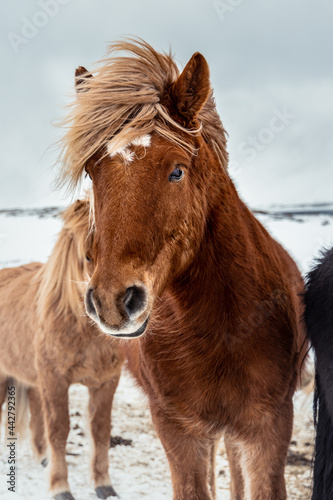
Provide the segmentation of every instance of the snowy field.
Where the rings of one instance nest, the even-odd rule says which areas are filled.
[[[110,449],[110,470],[114,488],[122,500],[168,500],[172,499],[170,476],[166,459],[161,445],[152,426],[146,399],[136,387],[128,373],[124,372],[114,402],[112,435],[132,440],[132,445],[119,445]],[[294,257],[303,273],[309,270],[314,257],[318,255],[321,248],[333,246],[333,207],[328,205],[324,207],[273,207],[269,213],[256,214],[260,220]],[[46,261],[61,225],[59,219],[42,212],[34,215],[25,212],[17,213],[0,211],[0,268],[14,266],[33,261]],[[87,400],[87,390],[79,385],[71,387],[70,396],[71,430],[68,442],[68,452],[69,480],[72,492],[77,500],[92,500],[97,498],[89,478],[89,450],[85,416]],[[296,405],[295,431],[290,449],[286,475],[289,498],[303,499],[309,498],[311,478],[310,469],[313,434],[311,420],[311,403],[303,404],[299,400]],[[0,446],[0,500],[48,499],[47,488],[47,472],[33,458],[28,442],[18,442],[17,479],[17,493],[7,491],[6,476],[8,472],[7,453],[2,439]],[[229,471],[222,441],[217,456],[217,498],[228,499]]]

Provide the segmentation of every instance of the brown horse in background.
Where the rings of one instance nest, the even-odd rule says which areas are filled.
[[[76,72],[77,96],[66,123],[69,128],[63,142],[61,182],[75,186],[85,171],[92,177],[94,194],[95,240],[94,247],[95,269],[86,292],[86,310],[103,331],[113,336],[125,338],[129,367],[148,395],[153,420],[169,460],[175,500],[211,500],[216,496],[214,462],[218,440],[224,435],[231,473],[231,499],[282,500],[286,498],[284,468],[293,422],[293,395],[297,381],[299,357],[304,338],[301,323],[303,281],[298,268],[286,251],[267,232],[240,199],[227,171],[226,134],[216,110],[210,85],[208,64],[200,53],[194,54],[180,75],[172,56],[158,53],[143,41],[111,45],[111,51],[127,51],[128,55],[104,59],[94,77],[81,66]]]
[[[93,269],[92,256],[93,235],[89,230],[89,200],[79,200],[62,213],[64,224],[52,253],[46,264],[36,263],[0,270],[0,410],[6,396],[9,377],[13,377],[19,385],[27,388],[31,416],[30,425],[33,446],[40,461],[45,461],[48,450],[50,463],[50,488],[55,500],[72,499],[67,479],[66,444],[69,428],[68,389],[72,383],[81,383],[89,388],[89,413],[93,447],[92,460],[92,474],[97,494],[101,499],[116,495],[110,481],[108,470],[108,453],[110,438],[112,400],[119,380],[123,357],[116,341],[101,333],[86,315],[83,306],[83,296],[84,286]],[[24,398],[17,396],[16,411],[19,415]]]

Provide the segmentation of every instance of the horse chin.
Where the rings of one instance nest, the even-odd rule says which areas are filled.
[[[101,330],[105,333],[114,337],[119,338],[128,339],[137,338],[143,335],[146,331],[149,320],[149,315],[142,325],[137,329],[133,331],[133,326],[131,325],[121,329],[116,329],[109,326],[106,322],[96,318],[93,318]]]

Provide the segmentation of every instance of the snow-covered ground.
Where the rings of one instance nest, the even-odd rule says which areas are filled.
[[[307,273],[311,268],[314,262],[314,258],[319,256],[321,249],[333,246],[333,212],[332,215],[296,215],[292,218],[288,217],[264,215],[265,214],[257,214],[257,217],[274,237],[286,248],[297,263],[302,273]]]
[[[133,440],[130,446],[119,445],[110,449],[110,469],[114,487],[122,500],[132,500],[140,498],[148,500],[168,500],[172,497],[170,475],[164,452],[153,428],[145,397],[138,389],[128,373],[124,372],[114,402],[112,435]],[[294,257],[304,274],[308,271],[314,258],[324,246],[328,247],[333,245],[333,213],[312,213],[313,209],[309,207],[301,213],[282,213],[261,213],[256,215],[269,230],[289,251]],[[50,216],[42,218],[32,215],[28,215],[23,212],[15,216],[10,213],[0,213],[0,267],[16,266],[27,262],[40,260],[45,261],[51,250],[61,223],[58,219]],[[70,391],[71,431],[68,442],[68,451],[69,481],[76,500],[92,500],[97,498],[89,478],[89,448],[86,428],[85,413],[87,402],[87,392],[85,388],[75,384]],[[6,483],[8,470],[8,454],[2,438],[0,445],[0,500],[48,499],[47,488],[47,473],[33,458],[28,442],[18,443],[16,494],[8,491]],[[305,452],[300,452],[299,444],[306,448],[312,439],[311,420],[311,405],[297,404],[296,409],[296,432],[291,449],[291,457],[287,470],[287,479],[289,498],[308,498],[310,483],[310,466]],[[217,459],[217,484],[218,498],[229,499],[228,487],[229,479],[228,467],[223,445],[221,441]],[[299,485],[304,486],[305,490],[300,493]]]

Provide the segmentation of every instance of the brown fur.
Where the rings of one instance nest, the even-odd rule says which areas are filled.
[[[214,106],[209,81],[208,65],[200,53],[193,56],[180,76],[170,56],[158,54],[147,44],[140,42],[136,45],[127,42],[110,47],[130,51],[130,58],[107,59],[97,75],[81,84],[81,90],[68,121],[72,126],[64,140],[64,162],[63,179],[75,184],[85,168],[93,180],[96,231],[94,249],[95,269],[87,289],[93,298],[99,321],[113,332],[123,331],[128,323],[122,304],[124,293],[138,282],[147,289],[147,302],[143,311],[131,324],[134,332],[150,317],[147,332],[141,337],[125,342],[129,367],[148,395],[153,420],[169,460],[175,500],[211,500],[215,497],[214,460],[217,440],[224,434],[231,468],[231,499],[285,500],[284,466],[292,428],[293,413],[292,398],[296,386],[300,352],[304,339],[301,323],[303,282],[299,270],[288,254],[267,232],[240,199],[228,174],[225,133]],[[151,133],[150,147],[132,146],[134,160],[126,165],[120,155],[106,156],[106,141],[119,137],[119,144],[127,144],[144,133]],[[169,182],[169,176],[178,165],[186,173],[180,182]]]
[[[2,269],[0,273],[0,336],[1,340],[0,365],[0,382],[5,383],[8,377],[14,377],[18,383],[26,387],[30,404],[31,420],[30,424],[33,446],[40,460],[46,457],[46,443],[44,437],[44,419],[48,439],[50,459],[50,488],[53,495],[69,490],[67,479],[66,452],[66,441],[69,429],[68,398],[68,387],[74,383],[81,383],[89,387],[90,395],[89,411],[94,450],[92,461],[92,471],[95,487],[111,485],[108,470],[108,453],[110,434],[110,420],[112,399],[118,383],[123,357],[117,343],[100,332],[91,322],[84,312],[82,297],[85,281],[92,272],[93,264],[87,262],[86,257],[92,254],[93,235],[89,233],[89,201],[81,200],[69,207],[62,215],[64,224],[47,264],[33,263],[14,268]],[[45,411],[43,420],[42,405]]]

